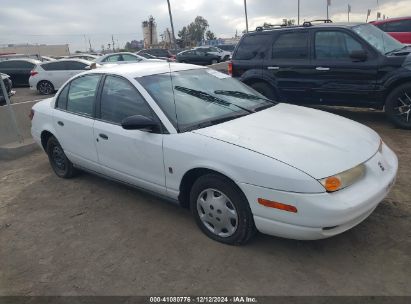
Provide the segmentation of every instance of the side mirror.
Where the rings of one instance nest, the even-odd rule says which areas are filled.
[[[357,51],[352,51],[350,54],[350,58],[354,60],[355,61],[365,61],[367,58],[367,52],[363,50],[355,50]]]
[[[159,126],[159,123],[153,119],[145,116],[139,115],[135,115],[126,118],[122,121],[121,125],[123,129],[130,130],[141,130],[152,131],[156,130]]]

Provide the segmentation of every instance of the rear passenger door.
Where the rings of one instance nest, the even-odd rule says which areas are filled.
[[[379,63],[378,56],[373,50],[350,32],[342,29],[317,29],[312,31],[313,51],[313,69],[310,77],[314,82],[313,88],[314,92],[314,102],[318,104],[345,105],[364,105],[377,102],[375,88]],[[350,57],[350,54],[354,51],[361,51],[366,52],[367,56],[366,60],[357,60]]]
[[[95,74],[91,74],[76,78],[66,85],[57,98],[54,113],[54,127],[57,132],[57,138],[66,154],[73,163],[94,171],[100,172],[97,155],[93,130],[95,111],[95,102],[100,82],[101,75]]]
[[[71,76],[67,70],[66,63],[65,61],[61,61],[57,62],[52,62],[40,65],[45,71],[46,75],[45,79],[51,81],[53,85],[56,90],[60,88]]]
[[[138,130],[126,130],[122,128],[121,123],[125,118],[135,115],[141,115],[153,118],[158,119],[147,103],[135,87],[126,79],[119,76],[107,75],[105,79],[97,112],[97,119],[94,125],[94,136],[97,147],[99,162],[104,169],[106,174],[122,181],[148,189],[156,192],[165,193],[165,180],[162,143],[163,143],[163,134]]]
[[[296,31],[282,31],[274,34],[271,51],[269,55],[263,64],[263,74],[268,78],[272,79],[274,87],[277,89],[277,94],[280,101],[295,103],[299,104],[304,103],[311,102],[312,98],[311,89],[313,84],[310,75],[312,68],[310,60],[309,38],[309,34],[308,30],[300,30]]]

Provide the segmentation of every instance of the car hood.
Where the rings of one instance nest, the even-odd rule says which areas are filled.
[[[345,118],[318,110],[286,104],[279,104],[266,110],[213,126],[193,131],[195,133],[245,148],[285,163],[305,172],[315,178],[319,179],[339,173],[366,161],[377,152],[380,142],[380,138],[377,133],[365,126]]]

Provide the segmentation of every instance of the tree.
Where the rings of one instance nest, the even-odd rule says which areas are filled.
[[[206,39],[209,40],[215,40],[216,38],[215,34],[209,30],[206,32]]]
[[[185,45],[190,44],[196,43],[200,42],[205,39],[206,32],[209,26],[209,24],[207,20],[200,16],[197,16],[193,22],[192,22],[188,25],[183,27],[178,33],[178,35],[181,39]]]

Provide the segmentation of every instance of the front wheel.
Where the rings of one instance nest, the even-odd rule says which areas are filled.
[[[253,217],[247,199],[238,187],[230,180],[220,175],[214,174],[209,174],[199,178],[193,185],[190,195],[190,207],[197,224],[202,231],[209,237],[214,240],[227,244],[234,245],[240,245],[246,243],[254,234],[256,230],[254,224]]]
[[[212,59],[211,62],[211,64],[217,64],[218,62],[218,60],[216,59]]]
[[[271,100],[277,100],[277,95],[276,97],[275,89],[270,85],[264,82],[255,82],[250,85],[252,88],[267,98]]]
[[[74,167],[70,160],[68,159],[63,150],[57,139],[53,135],[48,139],[46,151],[49,159],[50,164],[57,176],[64,178],[70,178],[74,176],[76,172]]]
[[[40,94],[45,95],[49,95],[53,93],[54,93],[55,90],[53,84],[51,82],[47,81],[40,81],[37,87]]]
[[[411,129],[411,82],[400,86],[394,89],[387,97],[385,107],[385,111],[390,121],[400,128],[407,129]]]

